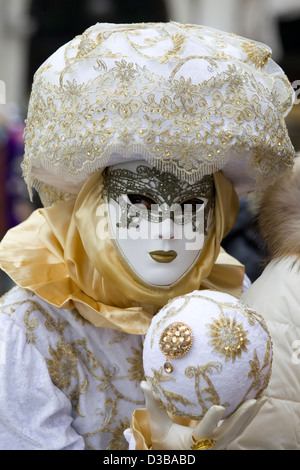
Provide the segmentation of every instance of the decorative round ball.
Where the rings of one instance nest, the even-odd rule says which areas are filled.
[[[195,292],[173,299],[156,314],[151,323],[144,342],[143,361],[145,376],[156,398],[168,412],[187,418],[200,420],[212,405],[220,405],[225,407],[224,418],[228,417],[246,400],[259,397],[267,386],[271,375],[272,355],[272,341],[265,322],[261,316],[241,301],[231,295],[214,291],[204,290]]]

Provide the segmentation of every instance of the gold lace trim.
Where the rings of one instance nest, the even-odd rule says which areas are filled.
[[[231,159],[245,159],[249,150],[251,155],[246,170],[251,177],[272,181],[282,170],[291,165],[294,152],[284,122],[284,116],[292,104],[293,90],[284,74],[269,74],[264,71],[271,52],[256,43],[213,30],[204,45],[194,45],[195,54],[187,55],[192,39],[200,42],[207,33],[205,29],[171,23],[165,25],[116,25],[110,30],[109,25],[92,27],[67,45],[64,52],[64,68],[56,72],[55,59],[51,58],[36,73],[31,96],[25,134],[26,143],[23,170],[26,181],[31,186],[31,169],[40,166],[53,175],[58,175],[75,184],[85,181],[89,174],[112,163],[116,156],[124,161],[132,159],[138,155],[163,171],[173,172],[178,178],[193,182],[205,175],[221,169]],[[229,47],[234,39],[242,57],[236,58],[231,55]],[[110,39],[115,33],[123,48],[130,51],[121,53]],[[199,68],[199,78],[192,67],[196,63]],[[152,27],[156,33],[148,34]]]

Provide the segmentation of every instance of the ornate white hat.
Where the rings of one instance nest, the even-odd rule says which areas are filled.
[[[46,196],[52,187],[58,192],[76,194],[90,175],[97,170],[122,161],[145,159],[161,170],[169,171],[192,182],[206,174],[222,169],[224,173],[233,183],[239,194],[253,190],[255,182],[266,184],[292,164],[294,150],[289,138],[284,120],[293,103],[294,91],[280,67],[271,58],[271,51],[267,46],[241,37],[202,26],[171,23],[119,24],[96,24],[56,51],[36,72],[32,89],[25,132],[25,154],[23,170],[28,186],[34,186]]]

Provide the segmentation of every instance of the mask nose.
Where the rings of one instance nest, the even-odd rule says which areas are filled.
[[[174,221],[170,219],[166,219],[164,220],[158,224],[157,238],[160,239],[174,239]]]

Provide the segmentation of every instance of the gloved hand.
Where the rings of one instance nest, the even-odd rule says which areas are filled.
[[[240,435],[255,416],[266,401],[264,397],[257,400],[253,399],[245,402],[228,418],[224,419],[220,424],[226,409],[222,406],[214,405],[208,409],[204,417],[196,427],[192,428],[173,423],[166,412],[161,408],[156,400],[148,383],[143,380],[141,387],[144,393],[150,422],[152,447],[153,450],[204,450],[208,449],[217,450],[224,450],[235,439]]]

